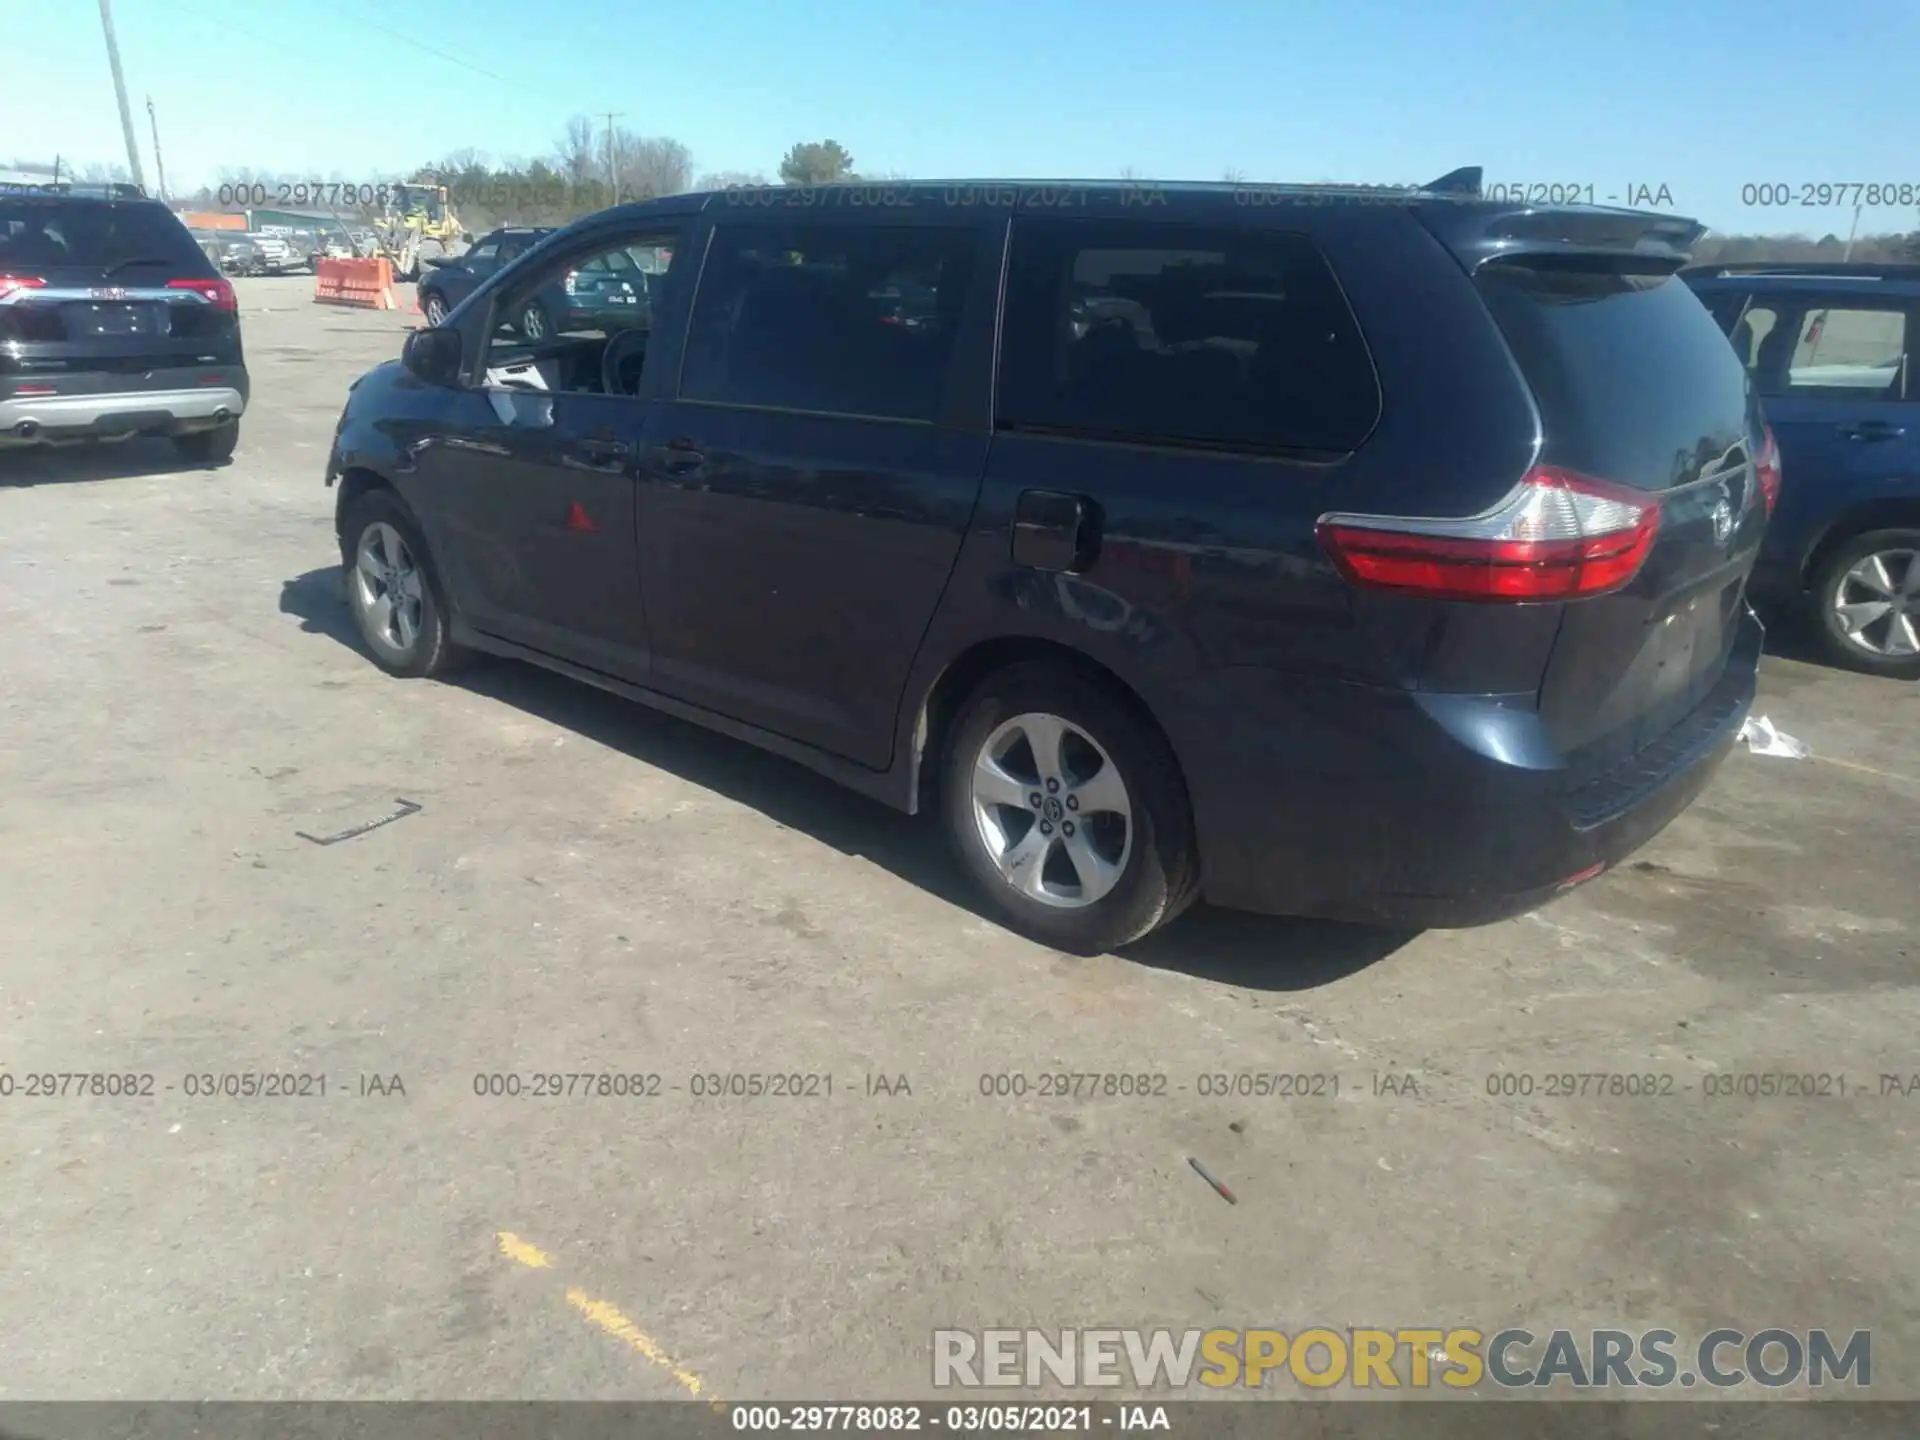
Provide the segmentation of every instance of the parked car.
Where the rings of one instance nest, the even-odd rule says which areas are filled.
[[[257,248],[261,256],[262,273],[277,275],[290,273],[303,267],[307,262],[305,255],[300,253],[288,237],[277,233],[249,232],[247,237]]]
[[[234,288],[170,210],[156,199],[64,193],[20,194],[0,189],[0,447],[119,439],[138,434],[170,435],[184,458],[198,463],[223,460],[232,455],[249,393]]]
[[[1916,332],[1920,334],[1920,265],[1805,265],[1691,269],[1686,277],[1720,322],[1761,395],[1778,443],[1786,485],[1752,582],[1757,601],[1804,622],[1830,659],[1855,669],[1896,678],[1920,679],[1920,378],[1912,374]]]
[[[486,279],[550,233],[551,228],[523,227],[503,227],[481,237],[463,254],[455,258],[424,257],[424,269],[418,281],[417,302],[429,325],[438,325]]]
[[[251,276],[266,274],[266,259],[252,238],[243,232],[227,231],[195,231],[196,240],[202,250],[222,272],[229,275]]]
[[[1761,635],[1743,589],[1768,521],[1771,447],[1747,376],[1678,272],[1701,227],[1676,216],[1488,202],[1450,180],[1358,207],[1313,187],[1271,191],[1256,210],[1234,186],[1072,186],[1070,211],[1020,204],[1017,187],[909,187],[917,207],[760,209],[714,195],[654,200],[583,219],[482,282],[460,310],[355,384],[327,463],[351,614],[375,662],[397,676],[437,675],[474,650],[530,660],[788,756],[908,812],[936,807],[960,863],[995,914],[1053,946],[1091,952],[1135,940],[1200,896],[1232,908],[1431,925],[1475,924],[1530,908],[1618,863],[1688,804],[1732,745],[1752,700]],[[617,252],[661,274],[646,327],[600,312],[530,341],[516,321],[528,303]]]

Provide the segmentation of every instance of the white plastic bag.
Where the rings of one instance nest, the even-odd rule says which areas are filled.
[[[1744,722],[1738,738],[1746,743],[1751,754],[1782,758],[1803,759],[1810,756],[1810,748],[1803,742],[1778,730],[1766,716],[1749,716]]]

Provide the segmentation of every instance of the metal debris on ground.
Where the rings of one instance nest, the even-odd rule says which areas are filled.
[[[1221,1197],[1231,1204],[1237,1205],[1237,1198],[1229,1188],[1212,1174],[1197,1158],[1189,1157],[1189,1164]]]
[[[417,812],[422,808],[419,804],[397,797],[398,810],[382,817],[325,837],[316,836],[304,831],[295,831],[297,836],[321,846],[329,846],[361,835]]]
[[[1778,730],[1766,716],[1749,716],[1743,724],[1738,737],[1753,754],[1784,758],[1803,759],[1811,756],[1810,748],[1803,742]]]

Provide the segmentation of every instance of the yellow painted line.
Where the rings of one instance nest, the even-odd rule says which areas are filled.
[[[593,1324],[610,1336],[621,1341],[670,1373],[676,1381],[692,1395],[697,1397],[703,1388],[700,1378],[677,1364],[661,1349],[657,1343],[610,1303],[596,1300],[577,1288],[568,1288],[566,1300]]]
[[[661,1346],[611,1303],[595,1299],[577,1287],[569,1287],[564,1294],[567,1302],[602,1332],[621,1342],[670,1374],[691,1396],[698,1397],[704,1388],[701,1378],[674,1361]],[[554,1264],[545,1252],[511,1232],[502,1231],[496,1237],[500,1253],[529,1269],[552,1269]]]
[[[1897,773],[1882,770],[1863,764],[1833,757],[1815,754],[1812,758],[1834,765],[1878,777],[1912,785],[1920,785],[1920,781]]]
[[[499,1248],[502,1254],[528,1268],[539,1269],[551,1268],[551,1261],[544,1252],[510,1232],[500,1232],[497,1237]]]

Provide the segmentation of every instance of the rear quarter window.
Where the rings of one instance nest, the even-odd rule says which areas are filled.
[[[1305,237],[1275,232],[1136,222],[1023,219],[1015,222],[996,417],[1001,426],[1150,444],[1250,451],[1348,451],[1362,442],[1378,420],[1381,403],[1377,380],[1358,327],[1324,258]]]

